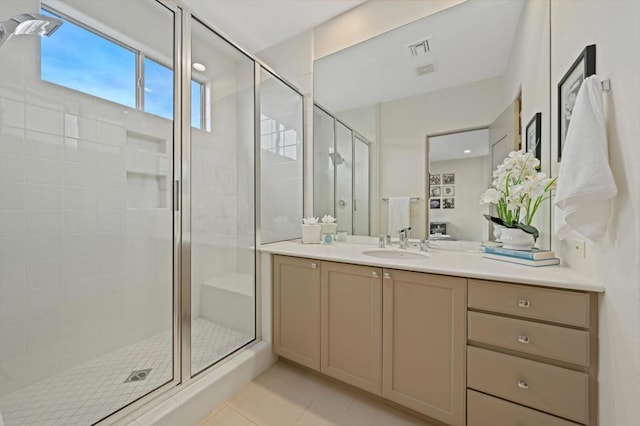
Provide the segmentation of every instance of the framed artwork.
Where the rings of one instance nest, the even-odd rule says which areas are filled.
[[[441,185],[441,175],[439,174],[430,174],[430,182],[429,180],[430,186],[437,185]]]
[[[430,209],[440,209],[441,207],[441,199],[439,198],[431,198],[429,202],[429,205]]]
[[[534,116],[529,122],[526,127],[525,136],[526,134],[526,151],[534,153],[535,157],[541,162],[541,112],[537,112]],[[541,163],[540,164],[537,169],[540,170],[541,168]]]
[[[455,195],[455,186],[453,185],[449,185],[451,186],[443,186],[442,189],[442,196],[447,197],[451,197]]]
[[[446,235],[446,230],[447,226],[446,222],[430,222],[429,227],[431,236],[432,235],[437,234],[441,234]]]
[[[450,185],[455,184],[455,173],[444,173],[446,174],[442,174],[442,184],[445,185]]]
[[[433,186],[431,187],[430,188],[430,197],[440,197],[441,195],[441,187],[439,186]]]
[[[455,198],[443,198],[442,201],[442,209],[454,209],[455,207]]]
[[[576,98],[579,90],[584,79],[596,73],[596,45],[589,45],[584,49],[565,74],[558,84],[558,129],[557,160],[560,162],[568,128],[570,123]]]

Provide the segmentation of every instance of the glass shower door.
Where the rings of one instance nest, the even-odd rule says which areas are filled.
[[[320,217],[329,214],[335,217],[335,205],[334,201],[335,179],[334,153],[335,151],[335,121],[333,117],[316,105],[314,105],[313,114],[313,149],[314,153],[313,162],[313,203],[314,215]]]
[[[353,200],[354,206],[354,235],[370,235],[370,148],[369,144],[356,134],[354,137],[354,196]]]
[[[353,132],[347,127],[336,120],[336,150],[333,159],[333,164],[335,168],[335,207],[337,223],[337,229],[340,231],[345,231],[349,234],[353,234]]]
[[[260,101],[260,167],[261,177],[260,181],[261,207],[261,244],[299,238],[301,231],[300,225],[303,214],[303,96],[261,66]]]
[[[194,375],[255,339],[255,205],[254,201],[255,171],[254,153],[255,105],[255,62],[196,19],[192,19],[191,63],[193,64],[191,80],[199,84],[200,90],[191,90],[191,109],[200,108],[201,114],[200,127],[192,126],[190,136],[190,166],[187,186],[183,185],[190,211],[188,215],[190,230],[183,236],[190,237],[190,297],[191,301],[190,356],[190,373]]]
[[[150,392],[174,385],[174,262],[174,215],[172,199],[174,152],[174,78],[175,22],[179,20],[177,10],[155,1],[54,1],[51,8],[34,0],[0,0],[0,22],[22,13],[39,13],[62,20],[62,26],[48,38],[15,35],[0,47],[0,411],[5,425],[42,424],[93,424]],[[140,66],[147,58],[162,67],[160,74]],[[127,20],[122,20],[122,7],[127,7]],[[140,21],[150,30],[140,31]]]

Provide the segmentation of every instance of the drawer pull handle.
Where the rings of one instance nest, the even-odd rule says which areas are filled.
[[[530,304],[530,302],[529,301],[524,299],[520,299],[518,303],[518,306],[522,308],[529,308]]]
[[[311,267],[312,269],[316,269],[317,268],[317,264],[315,263],[311,263]]]
[[[384,273],[384,279],[391,279],[391,275],[388,273]]]
[[[527,344],[529,343],[529,339],[528,337],[523,335],[519,335],[518,338],[518,342],[520,343]]]
[[[519,380],[517,384],[520,389],[525,389],[525,390],[529,388],[529,386],[523,379]]]
[[[374,271],[375,272],[371,272],[371,277],[374,278],[378,278],[378,273]]]

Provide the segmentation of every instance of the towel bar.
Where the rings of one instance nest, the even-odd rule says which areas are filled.
[[[419,197],[412,197],[411,196],[410,201],[414,202],[412,201],[418,201],[422,199]],[[389,198],[382,198],[383,203],[384,202],[388,202],[389,200]]]

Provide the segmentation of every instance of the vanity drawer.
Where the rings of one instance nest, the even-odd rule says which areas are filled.
[[[573,329],[523,320],[470,311],[468,315],[468,339],[496,346],[585,366],[589,366],[590,362],[589,341],[590,337],[587,331]]]
[[[579,426],[578,424],[506,401],[471,390],[467,390],[467,426]]]
[[[589,295],[585,293],[536,287],[470,279],[468,283],[468,307],[478,309],[530,318],[587,328],[590,326],[589,319]]]
[[[583,423],[588,423],[589,415],[589,378],[587,374],[474,347],[467,347],[467,383],[468,387],[521,404],[572,420]]]

